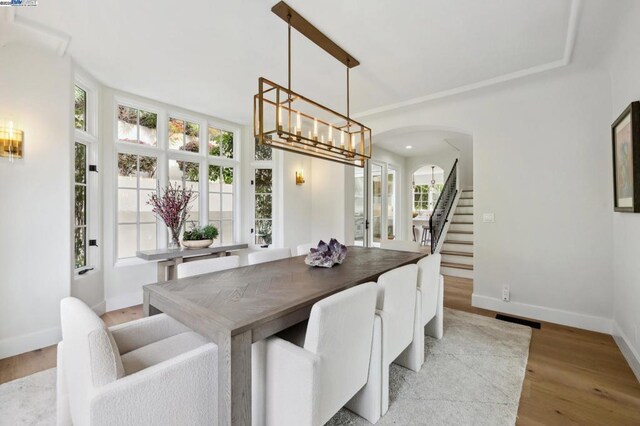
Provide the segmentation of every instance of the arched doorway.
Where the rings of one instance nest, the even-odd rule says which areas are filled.
[[[432,164],[428,164],[418,168],[412,175],[412,196],[410,200],[410,208],[412,212],[412,228],[414,240],[424,242],[428,241],[428,225],[430,217],[444,184],[444,169],[438,165]]]

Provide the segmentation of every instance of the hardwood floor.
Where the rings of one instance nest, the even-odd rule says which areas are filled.
[[[34,373],[55,367],[56,363],[56,345],[29,352],[0,360],[0,384],[23,377],[27,376]],[[134,320],[142,317],[142,304],[128,308],[109,312],[101,316],[107,326],[111,326]]]
[[[528,363],[519,407],[517,425],[640,425],[640,384],[636,379],[611,336],[543,322],[540,330],[533,330]],[[55,366],[55,346],[42,349],[0,360],[0,384]],[[445,276],[445,307],[495,317],[495,312],[471,307],[472,280]],[[142,317],[142,306],[128,308],[103,314],[102,319],[110,326]]]
[[[612,337],[608,335],[542,322],[540,330],[533,329],[528,362],[518,413],[517,425],[640,425],[640,385]],[[445,306],[482,315],[495,317],[495,312],[477,308],[471,306],[472,280],[464,278],[445,277]]]

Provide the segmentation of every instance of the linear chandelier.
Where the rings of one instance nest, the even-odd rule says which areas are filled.
[[[364,167],[366,159],[371,158],[372,148],[371,129],[350,118],[349,103],[349,69],[359,65],[358,61],[337,45],[283,1],[271,8],[273,12],[288,23],[288,84],[286,88],[263,77],[259,78],[259,92],[254,97],[254,134],[259,144],[287,151],[358,167]],[[292,27],[344,64],[347,71],[346,116],[322,105],[291,90],[291,31]]]

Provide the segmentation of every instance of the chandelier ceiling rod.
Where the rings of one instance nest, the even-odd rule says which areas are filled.
[[[281,1],[272,7],[272,12],[291,25],[295,29],[346,66],[350,68],[356,67],[361,63],[330,39],[312,24],[303,17],[283,1]]]

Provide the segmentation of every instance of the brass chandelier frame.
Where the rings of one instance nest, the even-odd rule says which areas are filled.
[[[364,167],[366,160],[372,157],[371,129],[350,118],[349,73],[350,68],[360,65],[358,61],[337,45],[285,3],[281,1],[272,8],[273,12],[288,23],[288,88],[261,77],[259,79],[258,94],[254,96],[254,135],[259,144],[287,151],[358,167]],[[347,114],[344,115],[291,90],[291,27],[297,30],[337,59],[347,67]],[[301,103],[310,108],[324,112],[329,118],[320,118],[295,106]],[[307,123],[313,122],[313,132],[309,129],[306,135],[302,132],[302,118]],[[328,130],[328,134],[319,135],[318,126]],[[271,118],[272,124],[266,124],[265,118]],[[270,114],[266,111],[271,109],[274,113]],[[294,116],[297,122],[294,126]]]

